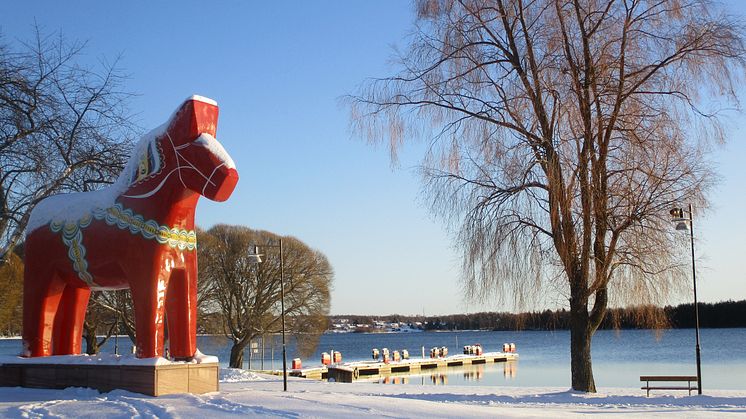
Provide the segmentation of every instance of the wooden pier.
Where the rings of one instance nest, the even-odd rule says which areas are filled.
[[[471,355],[461,354],[444,357],[432,358],[415,358],[386,363],[378,361],[363,361],[334,364],[328,367],[318,367],[292,370],[289,374],[293,376],[315,379],[322,379],[326,378],[332,381],[349,383],[361,379],[367,379],[399,373],[412,374],[417,374],[423,371],[443,369],[450,367],[513,361],[518,359],[518,353],[491,352],[478,355]]]

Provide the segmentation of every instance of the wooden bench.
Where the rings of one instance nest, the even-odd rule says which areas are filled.
[[[692,390],[697,390],[696,382],[698,381],[698,376],[640,376],[640,382],[646,382],[646,386],[640,388],[647,391],[647,397],[649,397],[650,390],[688,390],[690,396]],[[687,386],[651,386],[649,382],[687,382]],[[695,386],[692,386],[692,382],[695,382]]]

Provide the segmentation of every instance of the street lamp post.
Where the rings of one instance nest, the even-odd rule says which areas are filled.
[[[265,247],[272,247],[279,248],[280,256],[280,280],[281,302],[281,323],[283,370],[283,391],[287,391],[287,368],[286,345],[285,331],[286,331],[284,300],[284,261],[283,242],[281,237],[278,245],[268,244],[262,245]],[[254,254],[249,254],[250,261],[257,263],[262,263],[261,255],[259,253],[259,246],[254,245]]]
[[[672,221],[677,223],[676,230],[689,230],[690,234],[692,269],[695,319],[695,344],[698,394],[702,394],[701,369],[700,340],[698,303],[697,296],[697,289],[696,272],[693,229],[693,214],[692,205],[688,204],[688,212],[682,208],[675,208],[670,211],[672,217]],[[688,218],[684,218],[684,213],[688,213]],[[687,221],[689,225],[687,228]]]
[[[115,339],[115,355],[118,355],[118,344],[119,324],[119,314],[117,311],[116,320]]]

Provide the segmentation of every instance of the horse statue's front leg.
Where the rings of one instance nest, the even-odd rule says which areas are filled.
[[[185,268],[172,271],[166,298],[166,308],[169,336],[169,346],[172,358],[183,360],[189,360],[195,355],[196,349],[197,294],[197,260],[195,252],[185,254]]]
[[[151,266],[130,277],[130,288],[133,300],[135,315],[136,346],[137,350],[136,354],[138,358],[145,358],[160,357],[164,355],[164,318],[166,293],[170,276],[172,262],[164,258],[156,258]]]

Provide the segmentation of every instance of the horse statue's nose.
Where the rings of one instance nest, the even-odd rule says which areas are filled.
[[[214,192],[210,194],[206,194],[206,197],[215,201],[220,202],[227,200],[229,198],[236,186],[239,178],[237,170],[233,168],[230,168],[225,170],[223,179],[216,179]],[[220,175],[216,175],[216,177]]]

